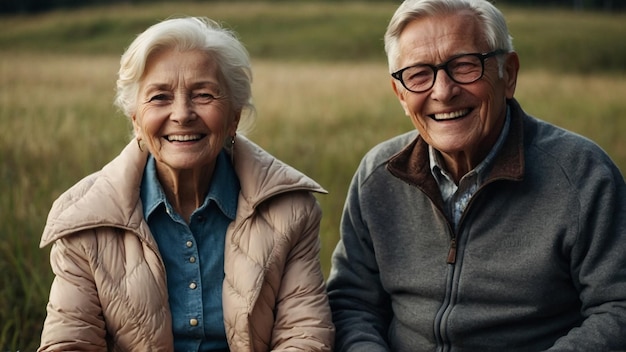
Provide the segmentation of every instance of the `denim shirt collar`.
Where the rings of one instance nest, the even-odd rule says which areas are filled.
[[[232,219],[236,218],[237,204],[240,187],[237,176],[225,152],[222,150],[217,157],[214,171],[208,191],[202,206],[194,212],[203,211],[208,205],[212,200],[226,217]],[[152,155],[149,155],[141,185],[141,198],[143,205],[143,210],[144,218],[148,219],[151,214],[163,203],[168,210],[172,210],[172,206],[167,199],[157,176],[156,167],[156,161]]]

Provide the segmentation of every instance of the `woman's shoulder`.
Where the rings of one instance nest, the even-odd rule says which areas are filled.
[[[74,204],[79,200],[89,193],[98,178],[100,174],[100,170],[87,176],[77,182],[60,195],[53,203],[49,216],[53,216],[57,214],[63,213],[66,209]]]
[[[328,193],[325,189],[314,180],[303,172],[288,164],[278,158],[244,137],[238,137],[235,147],[234,163],[234,167],[241,186],[241,190],[244,195],[244,198],[254,204],[258,204],[263,201],[277,195],[294,191],[305,191],[319,193]]]
[[[139,152],[135,144],[130,143],[121,154],[99,170],[83,178],[58,197],[54,202],[49,213],[40,245],[44,246],[69,233],[96,226],[109,226],[129,228],[139,226],[141,211],[138,212],[139,188],[145,164],[145,156]]]
[[[66,226],[70,224],[73,215],[67,215],[77,203],[81,203],[81,199],[89,192],[98,177],[98,171],[85,177],[76,183],[60,195],[53,203],[49,212],[40,245],[42,248],[55,240],[59,237],[58,235],[64,225]]]

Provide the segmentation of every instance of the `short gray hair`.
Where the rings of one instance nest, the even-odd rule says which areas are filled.
[[[391,19],[384,37],[385,49],[387,55],[389,70],[393,72],[399,69],[398,65],[400,57],[399,38],[406,26],[415,19],[439,15],[453,14],[465,10],[471,11],[482,25],[484,38],[490,50],[502,49],[508,52],[513,51],[512,37],[510,36],[504,16],[493,4],[486,0],[405,0],[398,8]],[[502,61],[499,60],[500,66],[502,70]]]
[[[239,130],[243,132],[252,125],[256,110],[253,103],[251,90],[252,74],[248,52],[232,31],[224,28],[216,22],[210,19],[202,17],[170,18],[154,25],[138,35],[121,57],[118,74],[115,104],[129,118],[136,112],[139,84],[145,70],[146,63],[152,53],[165,48],[174,48],[182,51],[195,50],[202,50],[212,57],[216,61],[220,77],[226,87],[228,97],[233,108],[237,111],[241,111],[241,117]]]

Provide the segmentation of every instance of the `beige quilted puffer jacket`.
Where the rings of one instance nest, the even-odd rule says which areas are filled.
[[[164,265],[155,242],[143,217],[139,191],[147,156],[133,141],[111,162],[100,171],[87,177],[62,195],[53,205],[41,241],[41,247],[51,244],[50,261],[55,277],[51,290],[39,351],[173,351],[173,339]],[[326,193],[317,183],[290,167],[282,163],[245,138],[238,135],[235,146],[234,165],[241,184],[236,220],[231,223],[226,235],[223,293],[224,322],[231,351],[332,351],[334,339],[334,329],[319,260],[319,228],[321,210],[312,192]]]

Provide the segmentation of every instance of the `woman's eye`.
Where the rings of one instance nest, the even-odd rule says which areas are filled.
[[[198,93],[193,95],[193,100],[200,102],[209,102],[215,99],[215,97],[213,94],[207,93]]]
[[[153,96],[147,101],[151,102],[158,101],[164,101],[168,99],[168,96],[165,94],[158,94]]]

